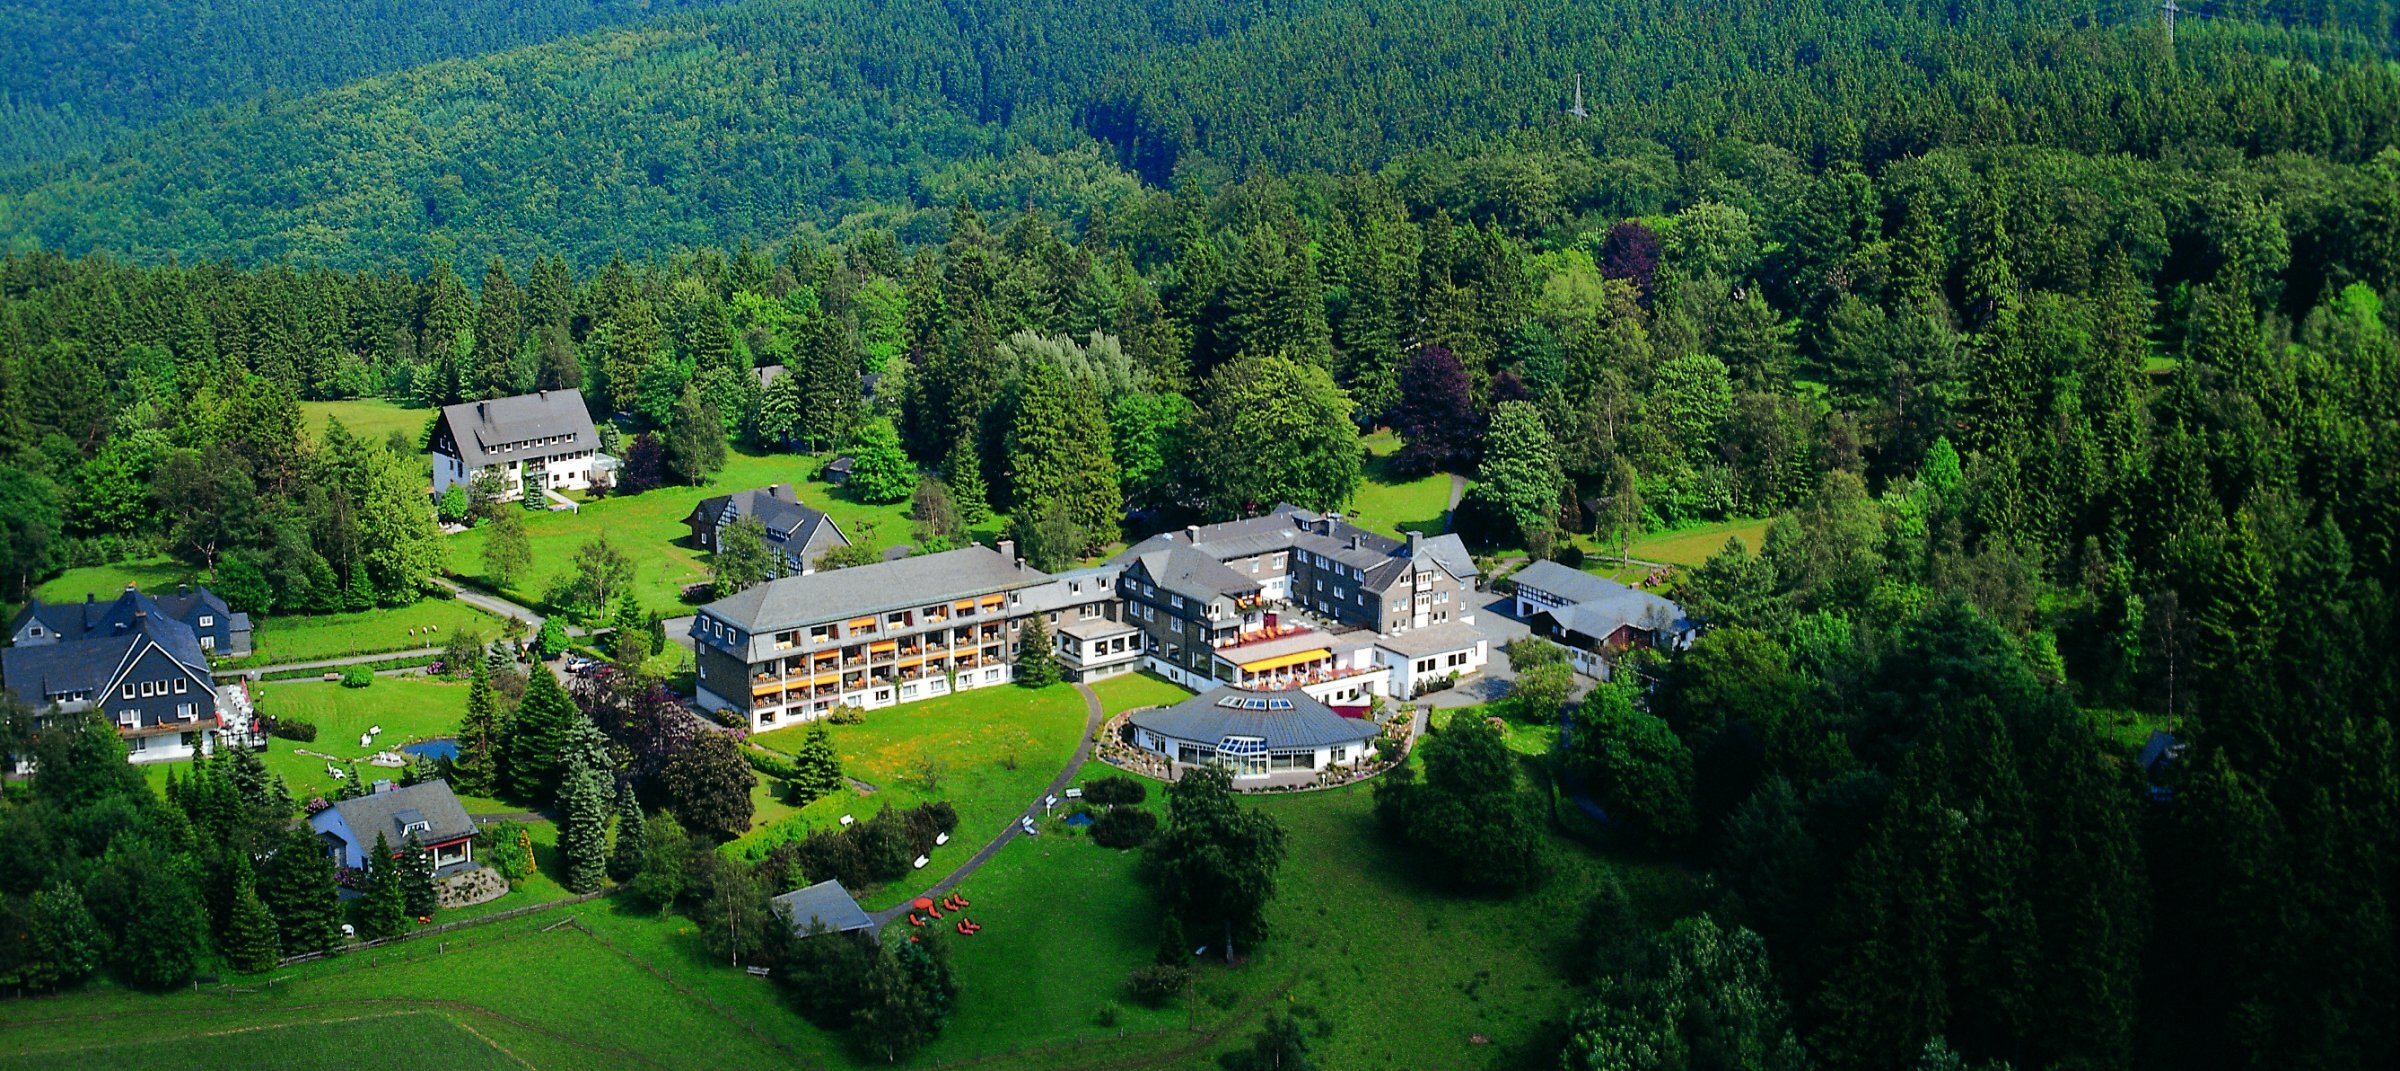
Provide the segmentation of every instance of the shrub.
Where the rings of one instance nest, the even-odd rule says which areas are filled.
[[[318,735],[317,726],[313,723],[297,717],[286,716],[267,719],[269,735],[302,743],[315,741]]]
[[[477,859],[490,867],[513,886],[535,872],[536,867],[531,845],[529,832],[522,823],[503,821],[479,828],[472,838]]]
[[[1405,751],[1400,741],[1388,736],[1376,738],[1374,744],[1378,761],[1387,763],[1397,761]]]
[[[340,672],[340,685],[345,688],[364,688],[373,684],[373,670],[367,665],[351,665],[343,668]]]
[[[1147,1007],[1159,1009],[1183,992],[1193,975],[1188,967],[1162,964],[1136,968],[1128,978],[1128,987],[1133,999]]]
[[[1111,775],[1087,782],[1083,787],[1085,800],[1096,805],[1131,805],[1143,803],[1147,796],[1147,789],[1141,782],[1130,777],[1119,775]]]
[[[851,705],[843,705],[829,713],[825,720],[832,725],[851,725],[862,724],[865,719],[864,709]]]
[[[754,770],[771,778],[787,780],[800,776],[796,765],[781,756],[746,746],[742,751],[743,756]]]
[[[1095,1023],[1102,1027],[1114,1027],[1118,1022],[1120,1015],[1120,1008],[1115,1002],[1108,1002],[1103,1005],[1095,1015]]]
[[[818,830],[792,846],[789,861],[812,879],[833,878],[853,890],[898,879],[908,873],[915,856],[931,849],[937,835],[955,831],[958,822],[955,810],[949,803],[937,801],[904,811],[889,809],[837,832]]]
[[[1093,841],[1105,847],[1123,849],[1140,848],[1156,833],[1159,822],[1155,813],[1119,806],[1101,814],[1092,825],[1090,831]]]

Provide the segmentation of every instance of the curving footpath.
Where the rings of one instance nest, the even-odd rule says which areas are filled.
[[[1076,775],[1092,751],[1095,736],[1104,721],[1102,704],[1088,686],[1076,682],[1075,687],[1087,703],[1087,721],[1074,754],[1028,809],[1011,818],[1005,828],[961,866],[921,893],[904,899],[893,907],[869,914],[878,929],[899,919],[909,911],[911,902],[918,897],[940,897],[952,891],[1022,832],[1022,819],[1041,810],[1041,800],[1062,791]]]

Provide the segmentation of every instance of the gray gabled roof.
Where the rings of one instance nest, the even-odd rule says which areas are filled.
[[[1305,550],[1343,563],[1364,572],[1369,585],[1381,591],[1412,558],[1410,542],[1362,528],[1329,514],[1318,514],[1283,502],[1266,514],[1150,536],[1111,560],[1124,564],[1176,546],[1195,551],[1221,563],[1280,551]],[[1419,538],[1413,556],[1434,563],[1462,581],[1478,575],[1471,555],[1457,535],[1448,534]]]
[[[1470,649],[1486,638],[1475,627],[1456,621],[1449,621],[1422,628],[1416,628],[1379,638],[1374,645],[1407,658],[1418,658]]]
[[[796,933],[806,936],[814,923],[821,923],[830,932],[847,932],[873,928],[874,922],[837,880],[827,880],[773,897],[769,903],[789,921]]]
[[[743,517],[756,518],[774,541],[804,549],[822,538],[844,545],[851,543],[826,513],[800,503],[790,484],[775,485],[706,498],[697,506],[691,516],[719,525],[728,525]]]
[[[12,647],[0,653],[0,678],[26,702],[39,706],[50,696],[89,691],[96,700],[132,658],[154,643],[203,686],[214,686],[207,660],[190,625],[162,615],[143,613],[124,623],[126,627],[57,643]]]
[[[476,827],[444,780],[433,780],[334,803],[334,808],[362,845],[370,845],[379,833],[396,849],[408,840],[404,831],[408,822],[423,819],[431,828],[416,834],[422,844],[434,844],[473,834]]]
[[[1669,635],[1688,631],[1694,627],[1679,605],[1660,596],[1621,585],[1615,585],[1618,590],[1575,604],[1546,610],[1534,616],[1550,618],[1558,627],[1598,640],[1604,640],[1622,627],[1628,626]]]
[[[1205,600],[1221,596],[1234,596],[1258,590],[1261,585],[1257,578],[1235,571],[1215,558],[1185,543],[1166,543],[1145,551],[1135,560],[1156,586],[1180,594]]]
[[[749,633],[772,632],[886,611],[912,608],[1029,586],[1047,581],[1048,575],[1025,566],[989,547],[973,546],[945,552],[768,581],[702,607],[700,613],[730,622]]]
[[[124,634],[139,616],[161,617],[189,623],[202,613],[226,617],[233,632],[250,630],[248,615],[230,611],[224,600],[204,587],[179,589],[176,594],[151,596],[130,586],[105,602],[89,597],[80,602],[47,603],[34,598],[13,617],[8,630],[13,635],[30,619],[39,620],[55,640],[66,641]]]
[[[134,647],[145,642],[143,635],[127,635],[40,645],[10,647],[0,653],[0,680],[24,702],[39,708],[52,697],[88,692],[91,699],[104,699],[102,693]]]
[[[1518,587],[1535,589],[1550,594],[1567,603],[1578,603],[1606,598],[1632,589],[1618,582],[1566,566],[1554,561],[1543,560],[1535,562],[1514,574],[1513,579]]]
[[[579,390],[565,389],[445,406],[441,418],[448,425],[462,461],[470,468],[478,468],[500,461],[552,455],[575,450],[598,450],[596,430]],[[501,445],[545,439],[555,436],[570,436],[566,441],[523,451],[496,452]]]
[[[1259,737],[1269,749],[1317,747],[1364,742],[1380,735],[1380,727],[1371,720],[1346,718],[1300,690],[1257,692],[1222,686],[1168,707],[1134,712],[1128,722],[1155,735],[1212,745],[1227,736]],[[1258,699],[1275,706],[1288,703],[1288,708],[1259,710],[1221,704],[1228,699],[1239,701]]]

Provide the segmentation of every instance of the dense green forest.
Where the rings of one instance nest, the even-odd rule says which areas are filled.
[[[1357,3],[893,3],[743,4],[176,123],[179,136],[13,177],[0,212],[16,250],[0,266],[0,599],[70,566],[164,550],[304,610],[405,600],[439,562],[411,499],[416,444],[303,435],[299,400],[381,396],[422,405],[574,385],[621,436],[629,485],[703,478],[728,437],[759,451],[840,444],[914,479],[923,542],[960,538],[959,514],[1004,509],[1026,553],[1049,566],[1142,532],[1285,500],[1334,509],[1359,487],[1362,431],[1397,428],[1401,468],[1473,475],[1461,523],[1481,553],[1571,558],[1643,531],[1768,515],[1766,535],[1680,577],[1675,595],[1712,626],[1697,643],[1583,699],[1557,769],[1610,814],[1609,845],[1695,872],[1705,914],[1645,937],[1608,888],[1559,940],[1589,992],[1535,1064],[1573,1067],[2389,1067],[2400,1044],[2400,752],[2400,603],[2400,80],[2389,60],[2391,4],[2195,5],[2171,53],[2152,16],[2070,4]],[[2171,729],[2189,751],[2148,768],[2133,759],[2145,729]],[[107,925],[139,917],[119,886],[85,891]],[[0,885],[12,912],[64,911],[55,893]],[[1579,70],[1594,117],[1561,113]]]
[[[445,59],[471,57],[725,2],[721,0],[303,0],[210,0],[204,3],[158,3],[153,0],[78,0],[74,4],[10,0],[0,4],[0,165],[52,159],[91,149],[186,113],[226,104],[209,122],[242,113],[241,104],[268,97],[284,99],[378,74]]]
[[[2382,0],[2326,5],[2305,22],[2188,19],[2171,54],[2147,5],[2079,0],[1987,0],[1969,5],[1853,0],[1754,7],[1699,0],[1426,4],[1397,0],[1217,4],[1174,0],[1081,0],[1035,5],[974,0],[756,0],[483,58],[419,67],[329,90],[190,117],[77,161],[26,166],[0,180],[0,236],[21,248],[103,249],[148,260],[172,256],[411,267],[436,254],[468,261],[558,252],[585,261],[783,236],[796,225],[888,224],[913,240],[939,236],[939,210],[964,197],[990,209],[1040,204],[1071,218],[1187,171],[1222,181],[1263,169],[1371,169],[1433,146],[1583,147],[1623,161],[1587,178],[1614,193],[1604,208],[1632,215],[1659,207],[1647,159],[1696,156],[1725,138],[1776,144],[1813,166],[1845,159],[1869,168],[1938,146],[2041,144],[2094,154],[2226,146],[2254,156],[2288,150],[2355,162],[2390,141],[2400,103],[2400,76],[2374,59],[2390,40],[2394,8]],[[1530,171],[1513,179],[1536,199],[1576,177]],[[1562,110],[1580,72],[1594,115],[1571,125]]]

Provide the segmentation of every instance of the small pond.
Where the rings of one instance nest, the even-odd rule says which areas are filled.
[[[401,750],[408,754],[432,760],[455,760],[458,754],[458,744],[455,738],[438,738],[405,745]]]

